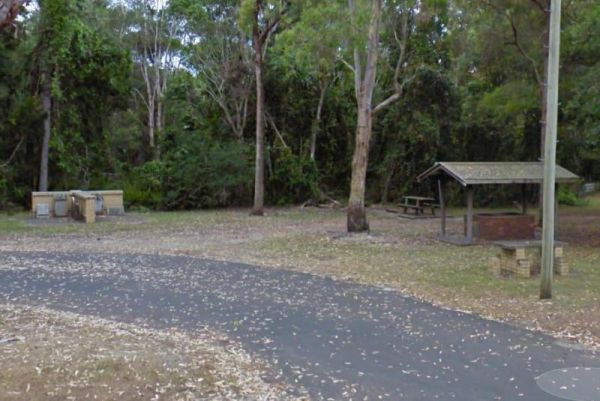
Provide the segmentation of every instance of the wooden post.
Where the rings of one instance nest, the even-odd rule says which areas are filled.
[[[527,214],[527,188],[526,184],[522,184],[521,189],[521,196],[522,210],[522,214],[525,215]]]
[[[474,190],[472,186],[468,186],[467,189],[467,223],[466,221],[467,227],[467,236],[466,238],[469,243],[473,241],[473,206]]]
[[[561,10],[561,0],[551,0],[549,54],[547,88],[547,124],[545,146],[543,192],[542,265],[541,274],[540,299],[548,299],[552,297],[552,290],[554,255],[555,192],[556,174],[556,151],[559,87],[560,50]]]
[[[443,185],[441,180],[442,179],[438,180],[438,186],[439,198],[441,213],[441,236],[444,237],[446,236],[446,208],[443,189]]]

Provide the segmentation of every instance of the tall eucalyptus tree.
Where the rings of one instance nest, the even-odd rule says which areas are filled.
[[[353,73],[357,111],[357,123],[352,166],[352,174],[347,216],[347,231],[352,232],[368,231],[369,226],[366,214],[365,203],[366,182],[370,144],[373,132],[373,116],[400,99],[406,85],[415,76],[406,73],[408,69],[407,56],[407,44],[411,32],[409,24],[419,7],[420,1],[348,0],[348,5],[353,39],[353,63],[346,63]],[[396,44],[396,49],[386,49],[396,55],[393,65],[393,77],[391,87],[386,89],[387,95],[378,103],[374,103],[374,95],[377,84],[377,70],[380,60],[381,32],[385,22],[391,22],[385,27],[392,30]],[[383,21],[384,13],[387,18]]]
[[[251,214],[261,216],[264,212],[265,184],[265,160],[264,155],[265,133],[265,101],[264,78],[265,59],[270,40],[280,26],[285,15],[288,11],[291,2],[285,0],[241,0],[240,19],[242,25],[251,35],[254,54],[254,66],[256,90],[256,148],[255,169],[254,202]]]

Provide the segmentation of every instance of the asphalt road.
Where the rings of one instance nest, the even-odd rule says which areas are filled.
[[[305,387],[315,400],[454,400],[469,401],[502,400],[553,401],[561,399],[541,390],[536,383],[537,377],[551,370],[570,367],[600,367],[600,357],[586,351],[567,349],[550,337],[466,314],[447,310],[379,288],[335,281],[323,277],[238,264],[171,256],[62,253],[1,252],[0,257],[0,300],[18,304],[38,305],[127,322],[143,322],[158,328],[177,326],[188,331],[207,326],[224,332],[244,345],[247,350],[272,363],[282,379]]]

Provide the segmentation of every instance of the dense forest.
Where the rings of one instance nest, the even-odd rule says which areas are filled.
[[[414,177],[438,160],[488,161],[539,160],[543,137],[545,72],[549,0],[64,0],[0,0],[0,208],[26,207],[31,190],[122,188],[129,207],[167,209],[254,205],[254,213],[261,214],[263,204],[277,205],[336,199],[360,210],[364,202],[391,202],[407,192],[424,193],[433,189],[416,185]],[[564,1],[563,6],[558,162],[588,180],[600,180],[600,18],[600,3],[595,0]],[[503,199],[498,188],[479,194],[485,204]]]

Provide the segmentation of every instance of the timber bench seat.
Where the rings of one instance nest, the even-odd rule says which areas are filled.
[[[500,248],[500,253],[491,260],[491,267],[494,274],[499,275],[503,273],[513,273],[519,277],[528,278],[535,274],[539,273],[541,262],[541,241],[537,240],[525,240],[521,241],[499,241],[492,243]],[[554,251],[554,273],[564,276],[569,274],[569,267],[564,254],[564,249],[567,243],[556,241]]]
[[[408,210],[412,210],[416,215],[423,214],[425,209],[431,209],[432,215],[435,215],[435,209],[440,207],[435,203],[435,199],[430,197],[410,196],[404,196],[401,203],[398,205],[403,208],[405,215]]]
[[[401,203],[399,206],[403,208],[405,213],[406,213],[408,209],[413,210],[418,214],[419,213],[423,213],[424,206],[419,206],[412,204],[405,203]]]
[[[441,205],[437,203],[425,202],[424,203],[424,207],[432,210],[432,214],[435,214],[435,210],[441,208]]]
[[[405,214],[407,211],[407,209],[413,210],[418,214],[423,214],[425,209],[430,209],[433,216],[434,214],[435,216],[435,210],[440,208],[440,204],[431,204],[423,203],[422,205],[418,206],[411,204],[406,203],[402,203],[398,205],[403,208]]]

